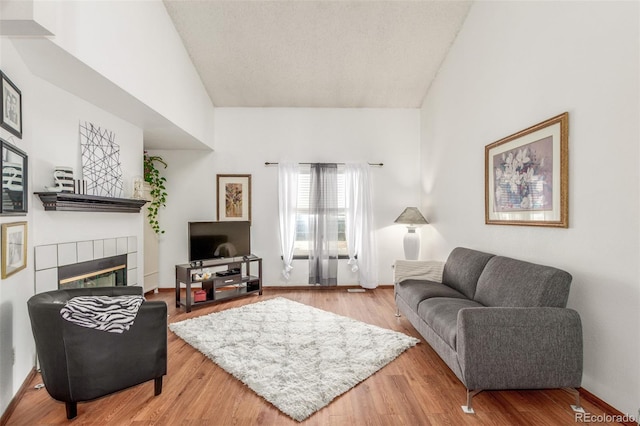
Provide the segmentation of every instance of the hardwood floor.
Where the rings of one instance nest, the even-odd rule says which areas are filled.
[[[576,420],[570,406],[574,401],[573,396],[563,390],[527,391],[500,391],[482,392],[474,398],[475,415],[464,414],[459,407],[465,403],[466,393],[464,386],[413,328],[404,317],[396,318],[392,288],[381,288],[365,293],[349,293],[344,290],[305,290],[265,289],[263,296],[252,296],[195,309],[189,314],[175,308],[174,293],[165,291],[147,295],[148,300],[165,300],[169,308],[169,323],[280,296],[372,324],[406,333],[421,339],[421,343],[405,352],[388,365],[304,421],[304,425],[550,425],[576,424]],[[78,417],[71,421],[66,420],[65,405],[52,399],[44,389],[37,390],[33,387],[40,382],[39,373],[31,382],[7,421],[7,425],[51,425],[68,423],[94,425],[292,425],[298,424],[169,331],[168,336],[168,371],[161,396],[153,397],[153,381],[92,401],[78,404]],[[594,415],[604,414],[597,406],[582,400],[585,410]]]

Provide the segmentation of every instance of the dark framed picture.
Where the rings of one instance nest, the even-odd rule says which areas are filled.
[[[22,103],[21,92],[8,78],[4,73],[0,72],[2,100],[0,107],[0,126],[19,138],[22,138]]]
[[[569,116],[566,112],[495,142],[485,147],[485,224],[540,226],[568,228],[568,124]]]
[[[217,174],[217,205],[218,221],[251,221],[251,174]]]
[[[2,256],[1,263],[1,278],[4,279],[27,267],[27,221],[23,222],[18,222],[2,224],[1,229]]]
[[[26,153],[4,140],[0,138],[0,147],[2,154],[1,158],[2,178],[2,202],[0,208],[0,214],[5,215],[26,215],[28,211],[28,157]]]

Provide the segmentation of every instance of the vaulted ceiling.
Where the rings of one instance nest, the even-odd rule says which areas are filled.
[[[274,1],[164,0],[166,8],[213,102],[216,107],[316,107],[419,108],[426,93],[462,24],[472,2],[452,0],[376,1],[371,0],[349,1],[312,1],[290,0]]]

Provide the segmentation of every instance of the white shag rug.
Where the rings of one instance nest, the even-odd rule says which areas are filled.
[[[386,365],[407,349],[417,344],[419,340],[401,333],[371,325],[283,298],[272,299],[171,324],[168,328],[279,409],[297,421],[301,421],[328,404],[333,400]]]

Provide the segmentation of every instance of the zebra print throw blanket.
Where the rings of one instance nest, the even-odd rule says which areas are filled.
[[[61,316],[66,320],[80,326],[108,332],[121,333],[128,330],[133,324],[139,308],[144,300],[144,296],[130,295],[125,296],[82,296],[71,298],[60,311]]]

